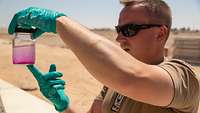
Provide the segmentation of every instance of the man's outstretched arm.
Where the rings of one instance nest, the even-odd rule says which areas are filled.
[[[151,65],[145,64],[141,62],[124,51],[119,47],[112,42],[103,37],[96,34],[92,32],[83,26],[69,18],[65,16],[60,16],[62,17],[57,18],[57,31],[62,39],[70,48],[75,54],[91,74],[98,80],[109,87],[114,89],[120,93],[133,99],[136,100],[155,105],[164,106],[168,105],[172,101],[174,88],[170,75],[166,71],[159,67]]]

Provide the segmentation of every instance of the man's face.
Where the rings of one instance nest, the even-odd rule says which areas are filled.
[[[131,55],[140,60],[148,63],[148,60],[152,58],[150,57],[155,57],[158,51],[158,47],[160,47],[160,45],[157,38],[159,33],[160,27],[149,27],[151,28],[143,29],[139,30],[137,34],[134,36],[128,37],[123,35],[123,33],[119,32],[116,41],[118,41],[122,49],[123,49]],[[127,7],[126,7],[121,11],[118,23],[118,26],[122,26],[128,24],[154,24],[156,23],[151,23],[147,13],[143,7],[135,6],[129,6]]]

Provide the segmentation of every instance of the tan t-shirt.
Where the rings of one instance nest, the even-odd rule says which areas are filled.
[[[180,60],[172,59],[173,60],[162,62],[159,66],[168,72],[172,79],[174,86],[174,91],[175,91],[173,99],[169,105],[164,107],[156,106],[136,101],[122,95],[105,86],[103,88],[101,92],[97,97],[96,99],[101,100],[103,100],[102,111],[102,113],[197,113],[199,102],[199,75],[195,74],[192,67],[188,64]]]

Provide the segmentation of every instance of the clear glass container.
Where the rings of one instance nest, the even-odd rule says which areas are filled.
[[[13,45],[13,54],[12,58],[13,60],[13,64],[34,64],[35,62],[35,40],[32,40],[32,35],[31,31],[17,30],[16,29],[15,37],[14,37],[12,45]]]

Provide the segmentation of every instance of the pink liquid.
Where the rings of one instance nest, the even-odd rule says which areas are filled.
[[[35,45],[28,45],[26,46],[15,46],[13,49],[13,64],[34,64],[35,62]]]

